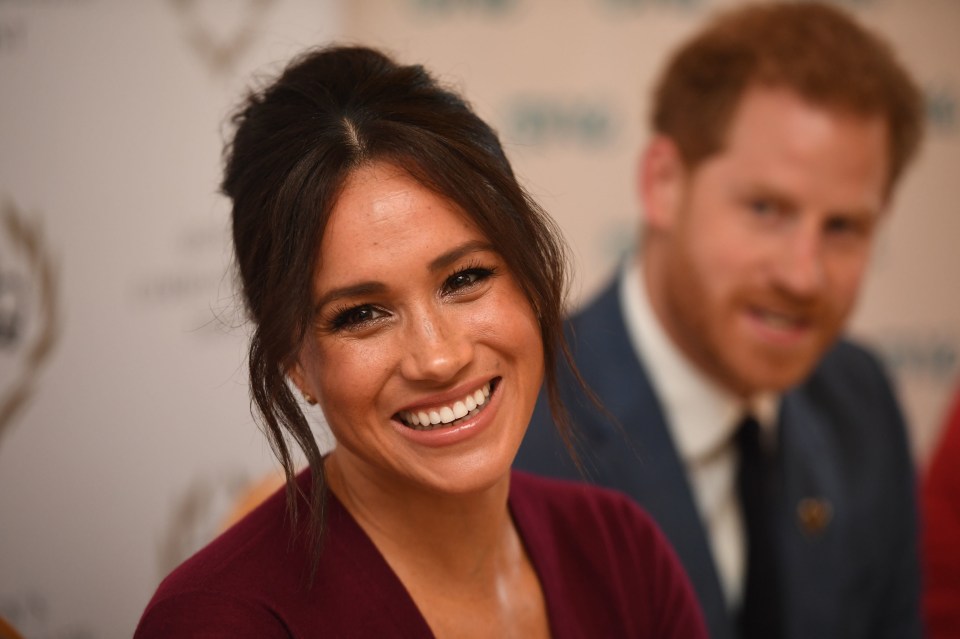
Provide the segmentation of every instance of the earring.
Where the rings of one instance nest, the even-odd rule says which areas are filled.
[[[317,400],[311,395],[303,390],[302,394],[304,399],[307,403],[311,405],[315,405],[317,404]]]

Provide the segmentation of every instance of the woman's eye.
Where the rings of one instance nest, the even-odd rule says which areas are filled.
[[[490,277],[494,272],[492,269],[477,267],[459,271],[448,277],[444,283],[442,292],[446,294],[453,293],[469,288]]]
[[[386,312],[372,305],[365,304],[347,309],[337,313],[331,323],[333,330],[357,328],[361,327],[386,315]]]

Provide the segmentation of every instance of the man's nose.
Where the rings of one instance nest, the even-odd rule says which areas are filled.
[[[793,232],[787,235],[779,253],[775,258],[776,264],[776,275],[778,283],[783,289],[798,298],[811,298],[820,292],[825,282],[825,276],[822,233],[818,225],[811,223],[796,226]]]

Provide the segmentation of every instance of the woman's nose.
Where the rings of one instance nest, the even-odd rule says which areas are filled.
[[[400,370],[407,379],[442,382],[450,380],[469,363],[472,357],[472,344],[462,323],[456,321],[452,314],[440,309],[435,311],[419,313],[411,319],[404,337],[404,355]]]

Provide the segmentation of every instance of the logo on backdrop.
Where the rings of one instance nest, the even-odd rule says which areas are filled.
[[[26,38],[26,29],[25,24],[21,21],[9,21],[5,22],[0,22],[0,54],[11,52],[19,48],[24,42]]]
[[[63,6],[84,4],[90,0],[0,0],[0,11],[8,6],[18,10],[14,13],[0,14],[0,56],[7,54],[12,54],[25,47],[29,44],[30,29],[32,17],[28,10],[54,8]]]
[[[610,7],[618,9],[676,9],[693,10],[703,8],[706,4],[705,0],[602,0],[602,2]],[[870,7],[877,4],[883,0],[825,0],[828,2],[849,9],[856,9]],[[780,0],[785,2],[798,0]]]
[[[133,277],[130,283],[129,302],[144,312],[153,313],[158,310],[176,313],[180,316],[178,322],[188,333],[202,337],[222,337],[225,329],[243,324],[243,310],[234,293],[230,267],[223,264],[229,238],[221,222],[189,225],[176,230],[177,235],[169,246],[164,247],[165,264],[151,266],[149,270]]]
[[[519,0],[409,0],[412,7],[420,13],[439,14],[449,14],[454,12],[471,11],[482,11],[494,14],[505,13],[515,8]]]
[[[0,369],[0,424],[0,443],[17,416],[29,402],[36,388],[40,371],[49,360],[59,334],[58,293],[58,270],[45,240],[38,220],[29,218],[8,199],[0,202],[0,359],[4,364]]]
[[[202,0],[168,0],[183,24],[187,43],[212,72],[217,75],[225,75],[232,71],[243,54],[249,50],[258,36],[257,28],[267,11],[278,0],[247,0],[228,5],[234,10],[230,15],[239,15],[239,19],[225,34],[221,26],[224,20],[215,20],[204,16],[203,7],[206,3]]]
[[[925,91],[925,103],[928,122],[932,130],[942,133],[954,132],[957,128],[958,121],[958,101],[957,94],[953,87],[946,84],[927,87]]]
[[[632,9],[650,9],[654,8],[673,9],[698,9],[704,4],[704,0],[604,0],[605,4],[615,8]]]
[[[907,329],[885,331],[876,336],[877,346],[886,364],[899,376],[921,379],[946,386],[952,384],[960,370],[960,334],[951,328],[916,327]]]
[[[215,477],[203,476],[194,477],[184,491],[176,498],[169,515],[167,528],[157,550],[157,559],[160,577],[165,576],[191,555],[211,541],[233,521],[237,502],[251,487],[251,479],[245,471],[235,470],[222,472]]]
[[[567,98],[552,96],[526,96],[516,98],[507,106],[506,129],[510,140],[527,145],[541,147],[557,144],[593,148],[605,147],[616,139],[617,120],[610,105],[604,101],[593,99]]]
[[[58,619],[63,616],[61,603],[52,594],[27,588],[17,590],[0,592],[0,636],[4,639],[19,637],[42,637],[50,639],[93,639],[98,636],[92,627],[76,623],[64,623]]]
[[[883,0],[827,0],[831,3],[843,7],[851,9],[870,7],[878,4]]]

